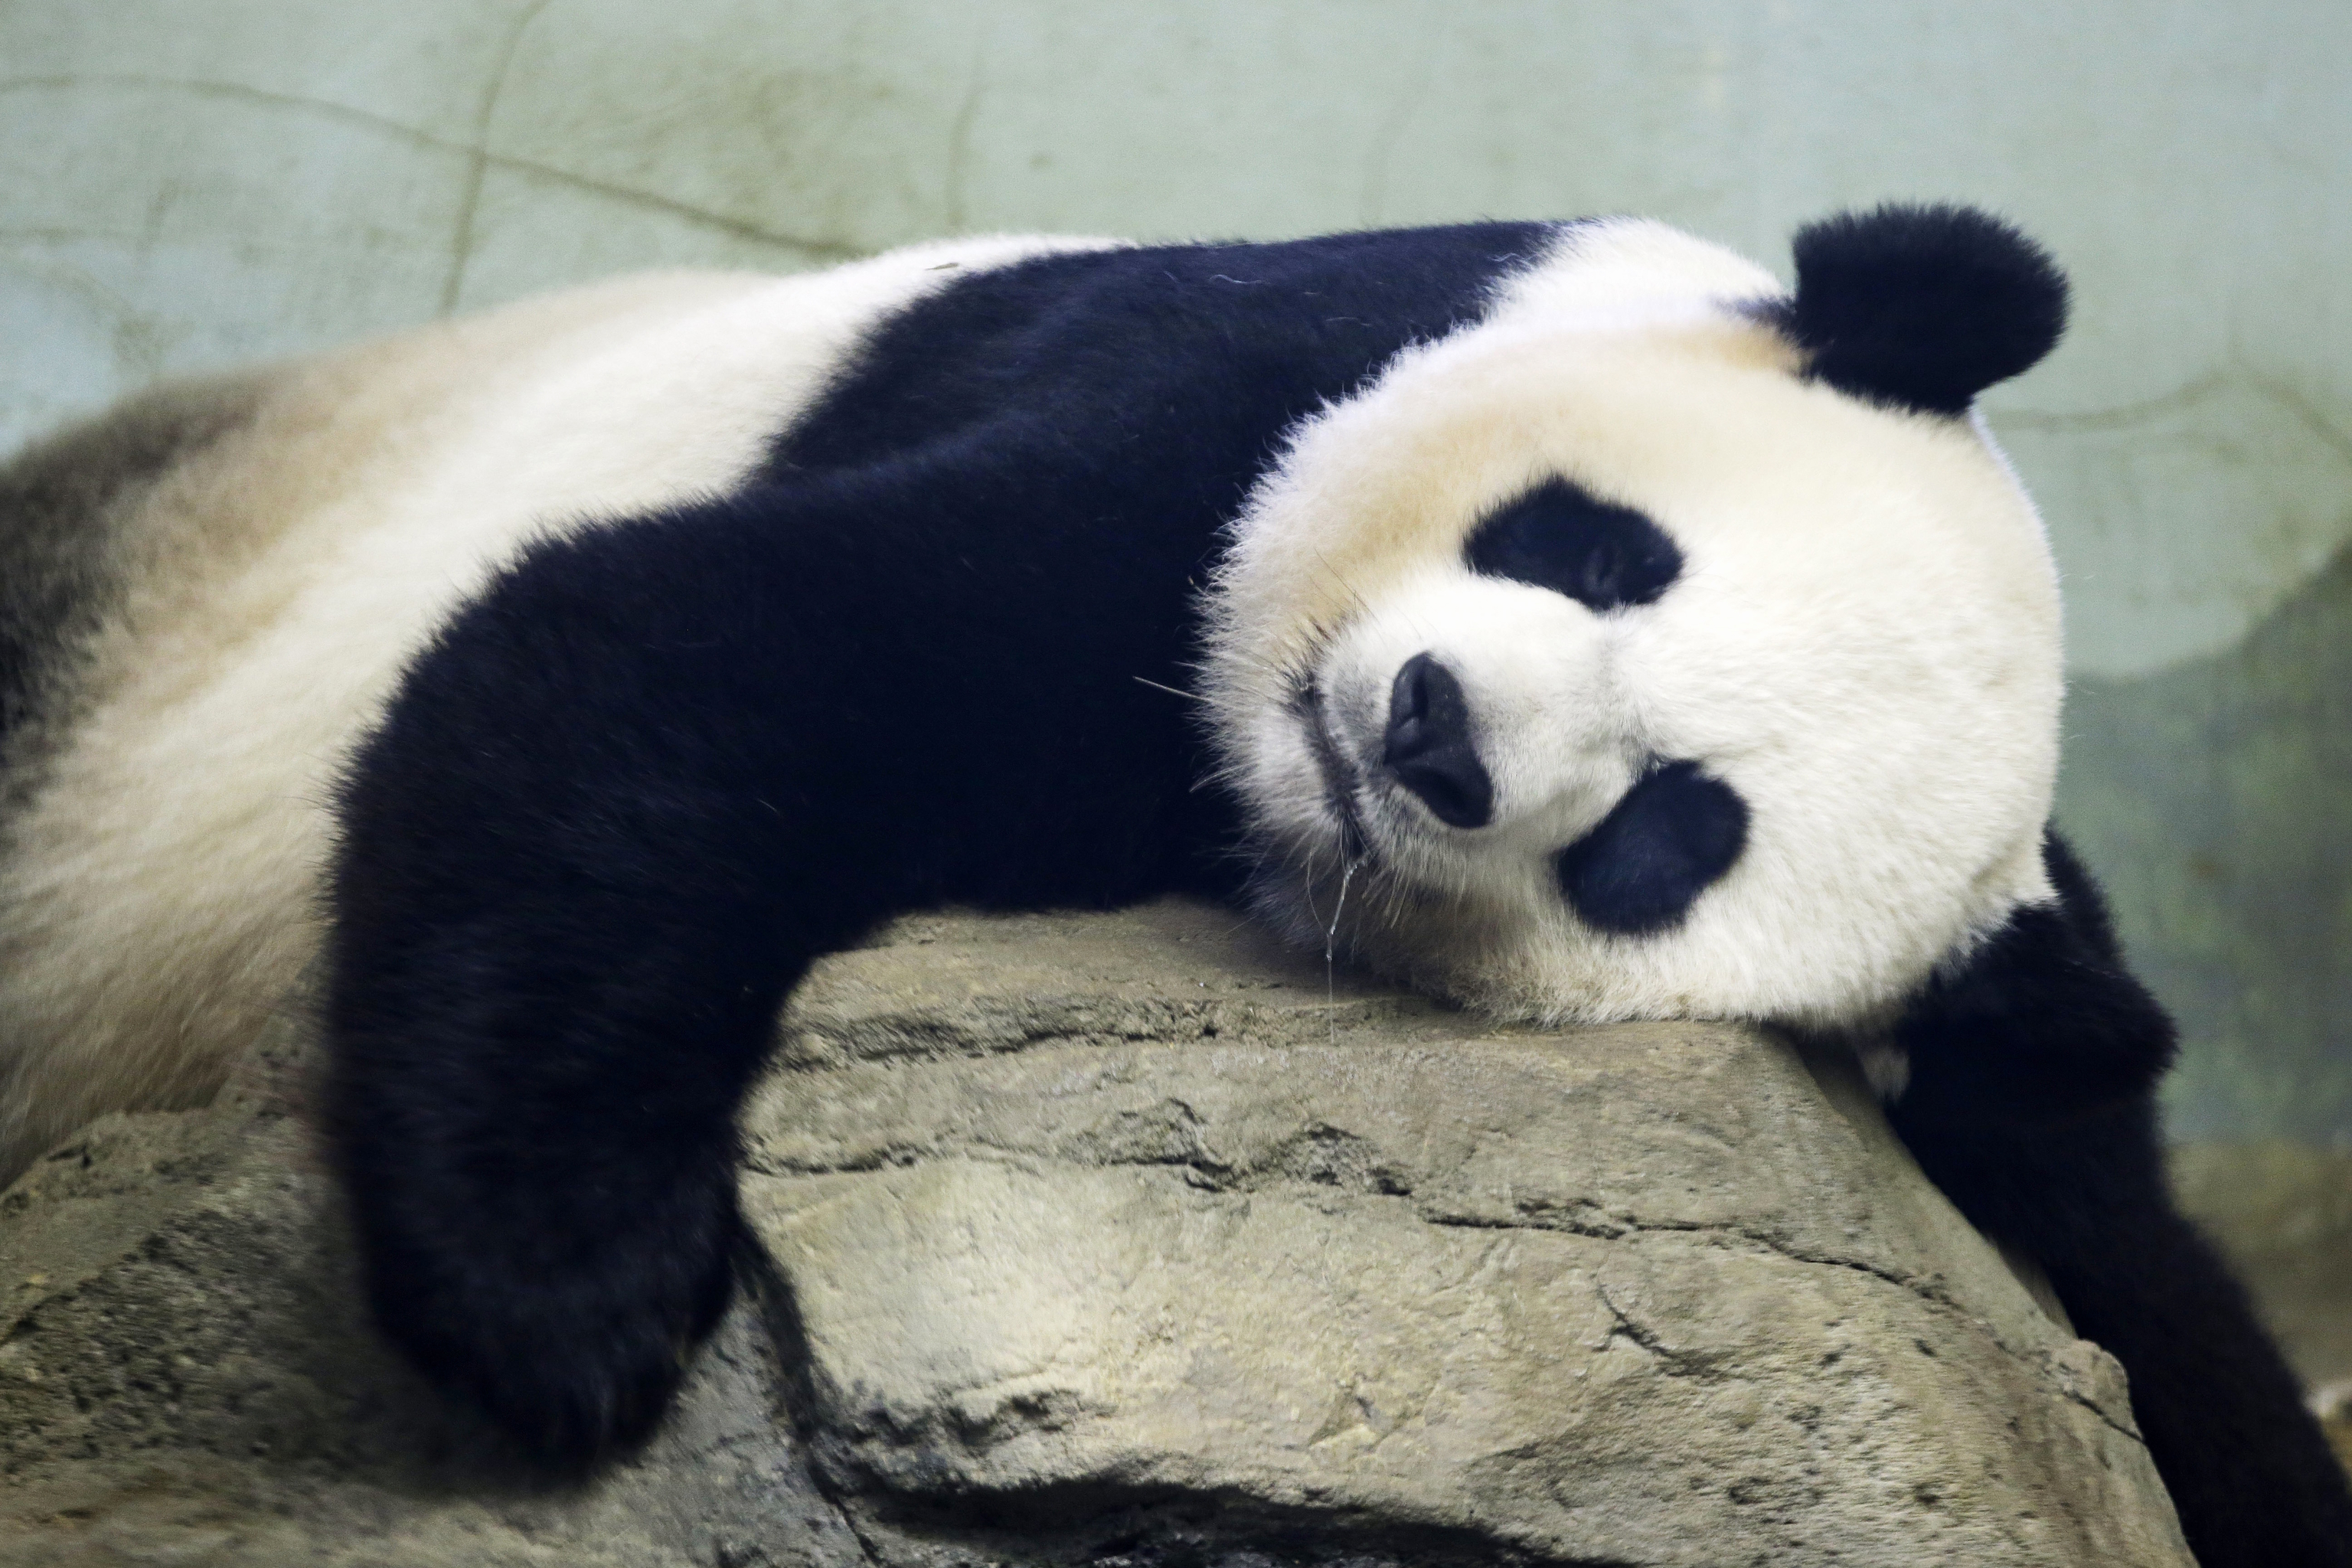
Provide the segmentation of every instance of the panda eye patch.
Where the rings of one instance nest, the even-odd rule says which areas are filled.
[[[1474,529],[1465,548],[1465,562],[1474,572],[1559,592],[1597,612],[1652,603],[1676,579],[1683,556],[1668,534],[1640,511],[1601,500],[1566,480],[1554,478],[1486,516]]]

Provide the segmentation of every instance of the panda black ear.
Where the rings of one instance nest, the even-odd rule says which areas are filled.
[[[1845,392],[1890,405],[1948,415],[1963,414],[1982,389],[2030,368],[2050,351],[2064,328],[2067,306],[2066,279],[2047,253],[2008,224],[1977,209],[1956,205],[1887,205],[1868,212],[1839,214],[1802,227],[1792,241],[1797,292],[1776,315],[1809,358],[1808,375]]]

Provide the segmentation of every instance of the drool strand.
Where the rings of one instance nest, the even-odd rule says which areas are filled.
[[[1333,915],[1328,927],[1325,955],[1327,973],[1327,1027],[1330,1040],[1336,1043],[1336,1001],[1335,960],[1337,933],[1344,910],[1349,886],[1357,870],[1368,857],[1360,854],[1346,860]]]

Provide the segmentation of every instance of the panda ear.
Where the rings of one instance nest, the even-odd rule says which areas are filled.
[[[1797,285],[1794,298],[1773,314],[1809,357],[1807,375],[1843,391],[1881,404],[1945,415],[1962,415],[1982,389],[2030,368],[2049,352],[2063,330],[2067,306],[2066,279],[2047,253],[2008,224],[1975,208],[1948,205],[1885,205],[1869,212],[1839,214],[1801,228],[1792,243]]]

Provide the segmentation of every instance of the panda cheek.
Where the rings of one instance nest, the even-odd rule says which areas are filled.
[[[1656,767],[1638,781],[1595,828],[1558,854],[1556,867],[1563,893],[1575,912],[1589,925],[1614,935],[1654,935],[1680,925],[1699,896],[1731,868],[1746,846],[1749,815],[1745,800],[1728,784],[1704,774],[1696,762],[1683,761]]]

